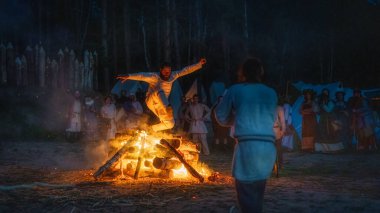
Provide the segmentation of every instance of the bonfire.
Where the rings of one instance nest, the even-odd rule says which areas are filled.
[[[160,178],[187,179],[195,178],[204,183],[204,177],[208,176],[208,180],[215,180],[216,173],[212,173],[210,169],[204,164],[199,161],[199,157],[200,151],[197,145],[192,142],[181,137],[168,134],[149,134],[145,131],[135,131],[120,135],[110,143],[114,151],[110,156],[113,156],[93,174],[94,178],[98,179],[108,175],[119,176],[122,178],[131,178],[138,179],[139,177]]]

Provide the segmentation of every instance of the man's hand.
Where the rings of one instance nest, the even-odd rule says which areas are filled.
[[[127,80],[128,80],[129,75],[127,74],[125,75],[120,76],[122,75],[120,75],[116,77],[116,79],[121,80],[122,84],[123,83]]]
[[[203,65],[207,62],[205,58],[201,58],[199,62],[202,66]]]

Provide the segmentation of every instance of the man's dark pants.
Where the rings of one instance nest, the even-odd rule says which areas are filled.
[[[235,184],[240,211],[243,213],[257,213],[262,212],[263,202],[264,193],[266,184],[266,180],[262,180],[250,182],[235,180]]]

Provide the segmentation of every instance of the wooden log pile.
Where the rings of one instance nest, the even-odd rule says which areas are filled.
[[[119,141],[124,141],[121,148],[116,149],[113,155],[111,154],[110,159],[95,172],[93,176],[97,179],[103,176],[116,176],[120,175],[123,177],[128,176],[135,179],[142,177],[171,178],[176,177],[178,171],[184,172],[185,176],[188,177],[193,176],[203,183],[204,177],[193,168],[198,164],[199,156],[199,148],[191,142],[180,138],[161,139],[153,139],[149,136],[139,137],[130,137],[120,136],[111,143],[116,144],[121,142]]]
[[[97,79],[98,71],[98,59],[96,51],[83,50],[83,53],[79,54],[74,51],[67,48],[58,50],[57,52],[46,52],[45,48],[42,45],[36,44],[33,49],[31,46],[27,46],[24,51],[18,52],[11,42],[7,43],[0,43],[0,84],[9,86],[26,87],[57,88],[75,90],[81,90],[90,91],[98,89]]]

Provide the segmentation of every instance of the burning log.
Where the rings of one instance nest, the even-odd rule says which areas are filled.
[[[165,139],[173,148],[178,149],[181,145],[181,140],[175,138],[173,139]]]
[[[175,153],[174,155],[169,149],[164,146],[160,144],[156,144],[155,147],[155,148],[157,151],[156,157],[175,157]]]
[[[181,162],[176,160],[165,158],[160,158],[156,157],[155,159],[154,157],[153,164],[154,168],[163,170],[174,169],[180,169],[181,167]]]
[[[153,164],[152,165],[152,161],[146,160],[144,162],[144,166],[150,168],[152,168]]]
[[[145,143],[145,137],[143,137],[142,140],[141,144],[140,153],[138,159],[137,165],[134,176],[134,179],[138,179],[139,171],[140,173],[141,164],[143,156]]]
[[[126,142],[120,150],[115,153],[111,159],[110,159],[94,173],[93,177],[96,179],[101,176],[104,172],[110,168],[114,167],[115,165],[120,159],[128,150],[131,143],[134,142],[134,138],[132,138]]]
[[[186,162],[186,161],[178,151],[172,146],[170,144],[167,140],[161,138],[160,143],[170,149],[176,156],[180,162],[184,165],[187,170],[192,176],[196,178],[202,183],[204,182],[204,177],[197,172],[191,165]]]
[[[173,178],[174,176],[174,172],[171,170],[162,170],[158,175],[158,177],[167,179],[169,178]]]

